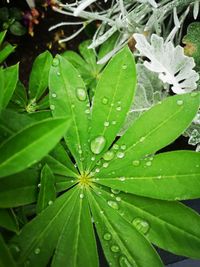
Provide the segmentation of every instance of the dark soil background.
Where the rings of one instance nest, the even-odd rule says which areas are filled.
[[[20,78],[26,86],[27,85],[32,64],[36,56],[48,49],[54,55],[58,53],[62,52],[68,49],[77,51],[78,45],[84,40],[89,38],[88,34],[84,32],[80,34],[74,39],[67,43],[62,46],[59,45],[57,41],[60,36],[65,37],[71,35],[76,29],[71,26],[56,30],[49,32],[48,28],[62,21],[67,21],[67,17],[61,14],[54,12],[50,7],[46,9],[43,7],[39,6],[38,10],[43,13],[44,18],[39,18],[40,21],[39,24],[34,27],[34,35],[33,37],[27,34],[20,37],[14,36],[8,33],[7,40],[12,44],[17,46],[15,53],[8,57],[7,64],[10,65],[14,64],[20,61]],[[184,137],[180,137],[172,144],[160,151],[182,150],[185,149],[194,150],[194,147],[187,144],[188,139]],[[167,264],[182,260],[184,257],[177,256],[159,249],[157,249],[161,257],[165,264]],[[28,6],[25,1],[11,1],[11,4],[7,5],[5,0],[0,2],[0,7],[7,6],[14,6],[19,8],[24,12],[30,9]],[[190,201],[184,201],[184,203],[200,213],[200,200],[192,200]],[[101,267],[105,267],[108,266],[105,259],[103,252],[101,248],[100,243],[97,236]],[[74,20],[70,17],[70,21]]]

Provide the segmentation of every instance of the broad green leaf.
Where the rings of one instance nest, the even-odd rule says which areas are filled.
[[[20,234],[16,236],[11,240],[10,247],[16,259],[18,266],[24,266],[28,261],[31,266],[35,266],[42,267],[46,266],[50,259],[53,253],[64,225],[66,221],[71,215],[74,209],[75,204],[78,197],[79,199],[79,193],[76,188],[67,192],[60,197],[51,205],[22,228]]]
[[[154,157],[147,157],[146,159],[138,161],[138,160],[133,161],[131,165],[127,165],[127,167],[120,169],[120,165],[114,174],[112,172],[106,176],[107,173],[95,175],[99,177],[94,180],[98,183],[114,188],[138,195],[159,199],[168,200],[179,200],[199,198],[200,194],[199,179],[200,181],[200,153],[189,151],[177,151],[173,152],[163,153],[157,155]]]
[[[188,127],[198,110],[200,98],[198,93],[192,93],[190,94],[178,95],[166,98],[162,103],[156,105],[146,112],[142,114],[116,143],[112,150],[113,152],[117,151],[113,160],[109,164],[108,168],[102,171],[101,178],[106,173],[110,173],[119,168],[127,168],[124,166],[132,165],[133,160],[139,160],[149,154],[152,154],[171,143]],[[127,176],[125,172],[123,176]]]
[[[57,245],[54,257],[52,263],[52,267],[66,266],[66,262],[68,267],[80,267],[84,266],[93,267],[99,267],[98,258],[93,228],[88,203],[84,190],[80,189],[79,192],[79,199],[77,197],[74,209],[70,216],[65,219],[65,223]]]
[[[119,202],[120,210],[123,211],[123,217],[135,226],[137,230],[145,236],[149,241],[163,249],[171,252],[175,254],[198,259],[200,256],[200,216],[189,208],[178,202],[173,202],[158,200],[122,193],[118,193],[118,191],[112,190],[111,193],[114,192],[114,196]],[[105,193],[101,190],[103,197],[110,197],[110,192]]]
[[[16,265],[11,254],[10,253],[10,252],[1,234],[0,235],[0,267],[5,267],[7,266],[12,267],[16,267]]]
[[[95,192],[88,192],[92,213],[97,231],[102,245],[104,250],[105,255],[109,264],[116,267],[127,266],[136,266],[140,267],[149,266],[163,266],[161,261],[159,257],[153,248],[147,240],[129,223],[117,212],[119,208],[118,203],[111,198],[105,199],[102,196],[98,195],[98,189],[96,189]]]
[[[42,168],[40,181],[39,192],[37,202],[36,211],[38,215],[41,212],[54,202],[56,198],[55,178],[55,177],[52,172],[48,165],[47,164]]]
[[[25,109],[27,104],[27,96],[26,89],[23,83],[19,80],[18,80],[15,90],[13,94],[12,100],[12,104],[16,105],[15,106],[15,110],[20,109]]]
[[[52,111],[53,117],[68,116],[70,117],[72,121],[70,129],[65,137],[66,143],[69,148],[79,167],[81,172],[83,169],[83,159],[86,157],[88,149],[88,122],[90,110],[88,98],[85,86],[79,74],[72,64],[60,56],[56,56],[56,58],[54,58],[50,73],[49,83],[50,91],[50,107]]]
[[[5,45],[0,51],[0,65],[13,51],[14,53],[15,47],[8,43],[8,44]]]
[[[8,209],[0,209],[0,226],[14,232],[18,232],[19,228],[19,226],[15,215],[13,211],[14,210]]]
[[[134,59],[132,54],[129,49],[126,47],[118,53],[108,64],[104,70],[102,74],[96,89],[92,111],[91,127],[90,136],[90,145],[94,156],[97,156],[97,160],[100,155],[108,149],[114,140],[122,125],[129,109],[133,99],[136,82],[136,76]],[[91,163],[91,154],[89,160],[89,168],[95,165]],[[92,162],[95,163],[96,159]],[[123,91],[126,90],[126,93]]]
[[[35,60],[33,64],[32,70],[30,76],[29,84],[30,98],[38,100],[42,95],[47,88],[48,86],[48,82],[49,72],[52,62],[52,56],[49,51],[45,51],[45,52],[39,55]]]
[[[0,77],[1,82],[0,93],[1,93],[0,100],[0,111],[6,107],[12,96],[16,86],[18,79],[18,69],[19,65],[17,64],[15,65],[5,69],[0,69],[1,74]]]
[[[66,132],[69,126],[69,122],[65,118],[59,119],[50,119],[41,121],[30,126],[24,129],[15,135],[10,137],[9,139],[0,146],[0,177],[10,175],[19,172],[42,159],[56,144]]]
[[[36,200],[38,188],[37,186],[39,183],[39,174],[37,170],[33,169],[28,169],[20,173],[3,178],[0,181],[0,208],[16,207],[27,204],[32,203]]]

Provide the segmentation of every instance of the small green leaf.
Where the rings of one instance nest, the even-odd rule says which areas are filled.
[[[0,209],[0,226],[9,230],[17,233],[19,229],[19,226],[15,215],[13,211],[14,210],[8,209]]]
[[[3,31],[1,32],[0,33],[0,46],[1,46],[5,38],[6,32],[8,31]],[[0,9],[0,17],[1,15],[1,10],[3,9]]]
[[[0,73],[0,78],[1,82],[0,89],[1,94],[0,99],[0,111],[6,107],[11,98],[16,87],[16,86],[18,79],[18,64],[17,64],[13,66],[5,69],[0,69],[1,75]]]
[[[98,190],[96,187],[95,192],[88,192],[92,213],[99,237],[104,250],[105,255],[110,265],[118,267],[125,266],[163,266],[162,262],[156,252],[147,240],[129,223],[122,217],[118,214],[117,210],[120,208],[117,202],[111,198],[105,199],[102,196],[98,195]]]
[[[28,99],[27,101],[27,96],[26,89],[23,83],[19,80],[18,80],[15,90],[13,94],[12,101],[15,106],[16,106],[15,110],[19,109],[16,107],[20,107],[21,109],[25,109]]]
[[[6,44],[0,51],[0,65],[13,51],[14,53],[15,47],[10,44]]]
[[[24,35],[26,33],[26,29],[20,22],[16,21],[13,21],[15,22],[11,24],[9,28],[9,30],[13,35],[20,36]]]
[[[30,126],[24,129],[15,135],[10,138],[0,146],[0,177],[6,176],[12,174],[19,172],[42,159],[56,144],[66,132],[69,126],[69,120],[66,124],[66,119],[49,119],[41,121]]]
[[[70,216],[66,218],[64,226],[57,245],[54,257],[52,263],[52,267],[65,266],[66,262],[68,267],[80,267],[84,266],[93,267],[99,267],[98,258],[96,246],[96,242],[94,238],[94,234],[87,197],[86,198],[84,190],[79,190],[79,196],[76,200],[76,202],[74,205],[74,209]]]
[[[51,170],[47,164],[42,168],[41,175],[40,183],[39,192],[36,209],[37,214],[39,214],[41,212],[55,201],[56,197],[55,178]]]
[[[194,92],[190,94],[178,95],[166,98],[162,103],[156,105],[146,112],[141,115],[132,125],[121,138],[117,141],[115,146],[117,145],[121,153],[121,147],[125,145],[125,149],[123,151],[123,157],[119,158],[117,153],[115,154],[115,158],[110,162],[108,167],[106,170],[102,170],[101,176],[112,172],[119,168],[125,168],[129,165],[132,165],[133,160],[139,160],[147,155],[152,154],[174,141],[189,125],[197,112],[199,107],[200,97],[198,93]]]
[[[60,56],[56,56],[58,57],[54,58],[50,73],[50,85],[50,107],[52,111],[53,117],[68,116],[72,118],[71,126],[65,138],[66,143],[75,159],[81,171],[83,170],[83,159],[86,157],[88,149],[88,122],[90,110],[90,106],[85,86],[79,74],[72,64]]]
[[[52,56],[49,51],[45,51],[45,52],[39,55],[35,60],[33,64],[32,70],[30,76],[29,84],[30,98],[33,99],[38,100],[42,95],[44,93],[48,86],[48,81],[49,73],[52,62]]]
[[[94,160],[92,165],[90,158],[88,160],[89,164],[88,168],[91,169],[94,165],[97,160],[110,146],[114,140],[122,125],[129,109],[133,99],[136,82],[135,62],[132,54],[129,49],[126,47],[116,55],[108,64],[104,70],[102,74],[96,89],[92,111],[91,128],[90,135],[91,149],[95,156],[97,155],[96,160]],[[91,147],[97,147],[96,151]],[[99,147],[99,143],[104,144]],[[88,156],[91,158],[91,152]],[[124,90],[127,90],[125,95]],[[113,80],[113,73],[115,77]]]
[[[3,239],[2,235],[0,233],[0,267],[5,267],[7,266],[12,267],[16,267],[16,265],[11,254],[10,253],[10,252],[4,240]]]

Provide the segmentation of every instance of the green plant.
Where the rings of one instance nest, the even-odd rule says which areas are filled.
[[[4,30],[8,30],[14,35],[21,36],[25,34],[26,33],[26,29],[22,24],[21,22],[23,18],[22,12],[20,9],[16,8],[11,8],[4,7],[0,8],[0,18],[1,28]]]
[[[6,31],[2,31],[1,33],[0,31],[0,64],[2,64],[5,59],[15,50],[15,47],[10,44],[6,42],[4,42],[6,34]]]
[[[90,103],[84,83],[76,69],[63,56],[56,56],[53,60],[49,76],[50,106],[54,119],[48,120],[49,132],[42,129],[35,131],[32,127],[43,126],[41,122],[35,126],[31,126],[6,141],[0,148],[1,152],[7,147],[6,155],[0,153],[1,193],[0,198],[0,207],[5,209],[26,205],[26,209],[13,210],[23,228],[8,241],[4,233],[5,242],[1,237],[0,245],[4,253],[2,258],[5,266],[14,266],[13,257],[18,266],[66,266],[99,266],[95,235],[98,234],[105,255],[109,264],[113,266],[164,266],[151,243],[171,252],[193,258],[199,258],[200,238],[200,216],[179,202],[181,200],[198,198],[200,194],[199,184],[200,170],[200,154],[190,151],[179,151],[154,154],[159,150],[175,140],[188,126],[198,111],[200,98],[198,92],[168,97],[143,114],[129,128],[119,140],[116,137],[124,122],[127,113],[131,106],[136,84],[136,73],[134,60],[131,52],[125,47],[108,63],[99,79],[92,104]],[[39,169],[34,165],[27,169],[25,165],[34,164],[33,157],[37,162],[55,144],[49,136],[56,120],[60,130],[58,135],[64,134],[65,143],[59,144],[42,161]],[[34,148],[31,153],[30,139],[24,140],[24,136],[28,137],[31,132],[34,139]],[[66,134],[66,124],[71,117],[71,124]],[[39,140],[40,135],[45,145],[45,152]],[[38,172],[42,167],[41,178],[36,178]],[[71,160],[76,162],[75,167]]]

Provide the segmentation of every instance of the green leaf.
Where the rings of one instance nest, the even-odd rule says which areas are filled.
[[[112,172],[119,168],[125,168],[125,170],[128,165],[132,164],[133,160],[139,160],[147,155],[152,154],[174,141],[189,125],[197,112],[199,107],[199,93],[192,93],[190,94],[178,95],[166,98],[161,103],[156,105],[146,112],[141,115],[132,125],[120,139],[116,143],[112,150],[114,152],[116,147],[118,149],[114,159],[110,162],[108,168],[102,171],[101,177],[106,176],[103,174],[107,174]],[[122,152],[121,158],[119,158],[119,152]],[[121,151],[122,145],[125,149]],[[127,176],[125,172],[123,176]]]
[[[137,230],[145,236],[149,241],[163,249],[171,252],[175,254],[198,259],[200,254],[200,216],[189,208],[178,202],[163,201],[122,193],[118,193],[118,191],[112,190],[115,194],[114,196],[119,202],[120,210],[123,211],[123,217],[135,226]],[[103,196],[108,198],[110,196],[110,192],[101,191]]]
[[[44,93],[48,86],[48,82],[49,72],[52,62],[52,56],[49,51],[45,51],[45,52],[39,55],[35,60],[33,64],[32,70],[30,76],[29,84],[30,98],[33,99],[38,100],[42,95]]]
[[[95,53],[93,49],[88,49],[88,47],[91,43],[91,41],[89,40],[87,40],[83,42],[79,45],[79,49],[80,53],[84,59],[86,63],[90,69],[94,74],[98,72],[97,67],[98,69],[98,65],[96,63],[96,57]]]
[[[60,197],[51,205],[47,208],[30,222],[23,227],[19,235],[15,236],[11,241],[10,247],[12,250],[17,262],[18,266],[24,266],[28,261],[31,266],[35,266],[42,267],[46,266],[50,259],[53,253],[66,220],[70,217],[73,211],[76,200],[79,196],[77,188],[75,188],[67,192]]]
[[[19,65],[17,64],[13,66],[5,69],[0,69],[1,74],[0,75],[1,84],[0,89],[1,94],[0,99],[0,111],[6,107],[11,98],[16,87],[16,86],[18,79],[18,71]]]
[[[38,188],[39,180],[39,174],[37,170],[35,169],[28,169],[20,173],[3,178],[0,181],[0,207],[3,208],[16,207],[32,203],[36,201]]]
[[[67,261],[67,266],[70,267],[76,266],[77,267],[87,266],[90,267],[99,267],[98,258],[93,228],[87,199],[84,194],[84,190],[79,190],[79,196],[74,204],[74,209],[70,216],[70,213],[65,221],[65,225],[64,226],[58,242],[52,264],[53,267],[61,266],[65,266]]]
[[[13,34],[17,36],[21,36],[25,34],[26,33],[26,29],[20,22],[16,21],[13,21],[15,22],[11,24],[9,28],[9,31]]]
[[[5,45],[0,51],[0,65],[13,51],[14,53],[15,47],[8,43],[8,44]]]
[[[51,170],[47,164],[42,168],[41,175],[40,184],[38,197],[36,209],[37,214],[39,214],[41,212],[54,202],[56,198],[56,197],[55,178]]]
[[[5,38],[6,32],[8,31],[1,31],[0,34],[0,46],[1,46]],[[1,15],[1,10],[3,9],[0,9],[0,17]]]
[[[85,86],[77,71],[73,66],[73,65],[66,60],[62,56],[58,56],[53,60],[53,64],[51,68],[49,85],[50,89],[50,107],[52,111],[53,117],[68,116],[72,118],[71,126],[65,138],[67,144],[81,171],[83,170],[83,158],[85,158],[87,154],[88,148],[88,122],[89,116],[88,112],[90,112],[88,98]]]
[[[95,179],[96,182],[104,185],[138,195],[159,199],[168,200],[177,200],[192,199],[200,197],[200,189],[198,185],[200,177],[200,154],[192,151],[176,151],[174,152],[162,153],[155,156],[138,161],[133,161],[133,164],[126,167],[117,169],[115,174],[111,173],[106,176],[106,174],[98,174],[98,179]]]
[[[7,266],[12,267],[16,267],[16,265],[5,242],[3,239],[2,235],[0,233],[0,267],[4,267]]]
[[[108,149],[114,140],[122,125],[129,109],[133,99],[136,82],[136,76],[134,59],[132,54],[129,49],[126,47],[118,53],[108,64],[104,70],[102,74],[96,89],[92,111],[91,128],[90,135],[91,149],[95,156],[97,155],[97,159]],[[90,169],[95,165],[91,163],[91,160],[88,160],[89,164],[88,168]],[[117,78],[113,79],[113,74]],[[126,94],[124,93],[124,89],[126,90]],[[92,162],[95,163],[96,159]]]
[[[95,189],[95,192],[88,192],[92,213],[99,237],[104,250],[105,255],[110,265],[118,267],[125,266],[155,266],[163,266],[161,261],[159,257],[153,248],[147,240],[129,223],[121,216],[119,215],[117,211],[119,208],[118,204],[112,198],[108,199],[104,199],[102,196],[98,195],[98,189]]]
[[[52,118],[52,115],[50,111],[48,110],[40,110],[42,111],[38,111],[30,113],[27,114],[29,118],[33,119],[35,121],[40,121],[45,119]]]
[[[49,119],[41,121],[30,126],[24,129],[15,135],[10,138],[0,146],[0,177],[6,176],[12,174],[19,172],[42,159],[56,144],[66,132],[69,126],[69,120],[66,124],[67,119]]]
[[[17,110],[19,106],[20,108],[21,109],[25,109],[28,101],[27,98],[26,88],[25,87],[23,83],[19,80],[18,80],[15,90],[12,97],[12,101],[14,105],[16,105],[15,111],[16,110]]]
[[[14,210],[8,209],[0,209],[0,226],[9,230],[17,233],[19,229],[19,226],[15,215],[13,211]]]

